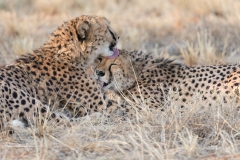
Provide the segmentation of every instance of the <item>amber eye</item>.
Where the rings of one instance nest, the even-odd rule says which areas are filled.
[[[102,60],[102,58],[100,57],[96,58],[99,60],[100,63]]]
[[[94,62],[94,63],[98,63],[97,64],[101,62],[102,60],[103,59],[99,57],[95,59]]]

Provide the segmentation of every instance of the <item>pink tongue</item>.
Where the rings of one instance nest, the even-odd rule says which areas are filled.
[[[113,50],[114,54],[112,56],[108,56],[107,58],[112,59],[117,58],[119,54],[119,52],[117,48],[113,48]]]
[[[99,80],[98,79],[98,83],[102,88],[104,83],[105,82],[103,82]]]

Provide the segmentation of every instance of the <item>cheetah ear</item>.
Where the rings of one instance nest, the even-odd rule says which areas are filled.
[[[77,28],[77,33],[80,39],[83,39],[87,37],[87,34],[90,28],[90,23],[87,21],[80,21],[77,23],[76,30]]]

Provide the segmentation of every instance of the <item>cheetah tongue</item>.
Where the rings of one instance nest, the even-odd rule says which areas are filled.
[[[112,56],[108,56],[107,58],[112,59],[117,58],[119,54],[119,50],[117,48],[113,48],[113,52],[114,52]]]
[[[104,82],[99,80],[98,79],[98,83],[101,87],[102,88],[103,88]]]

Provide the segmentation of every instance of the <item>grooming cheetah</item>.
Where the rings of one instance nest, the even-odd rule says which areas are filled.
[[[119,37],[112,29],[109,25],[108,20],[103,17],[93,16],[88,16],[84,15],[64,23],[53,32],[48,40],[39,48],[28,54],[23,55],[12,64],[0,68],[0,82],[1,86],[0,101],[0,117],[3,124],[12,120],[19,120],[23,122],[27,122],[34,117],[39,117],[41,112],[41,116],[58,122],[68,120],[64,113],[69,114],[66,116],[73,117],[84,116],[84,115],[102,111],[105,107],[102,91],[95,82],[95,80],[88,72],[91,65],[99,55],[110,58],[116,58],[119,52],[116,47]]]

